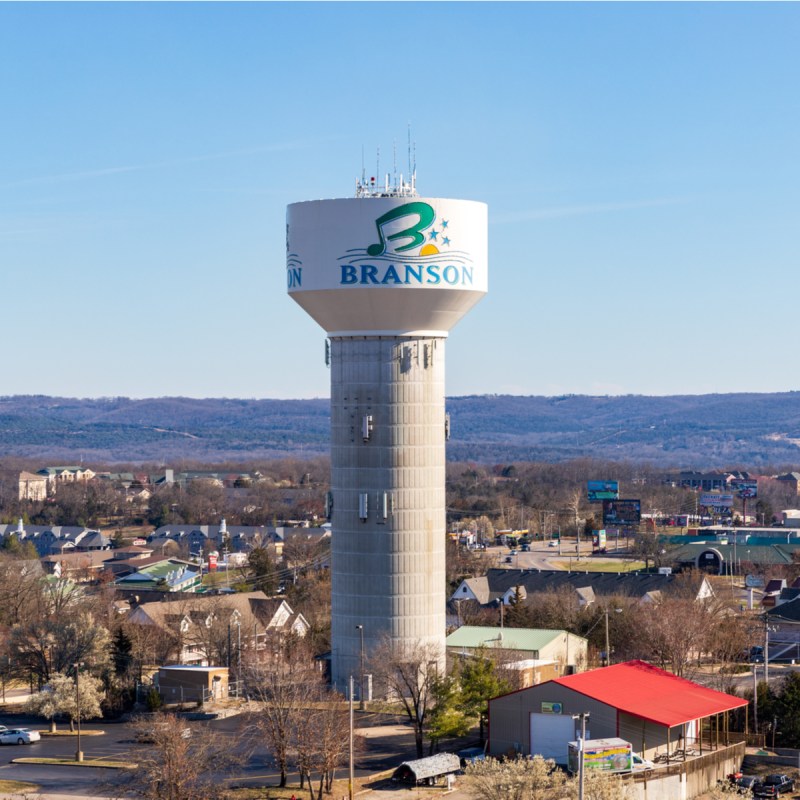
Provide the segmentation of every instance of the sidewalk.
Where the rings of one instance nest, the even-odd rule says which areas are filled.
[[[5,690],[5,699],[0,701],[0,707],[5,706],[10,706],[12,707],[22,705],[28,700],[31,695],[28,688],[10,688]]]

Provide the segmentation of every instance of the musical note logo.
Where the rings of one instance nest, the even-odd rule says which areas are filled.
[[[368,255],[375,257],[382,255],[387,251],[387,243],[405,239],[409,241],[394,248],[395,252],[401,253],[423,245],[426,237],[421,233],[433,224],[435,217],[435,213],[432,207],[426,203],[420,202],[411,202],[395,208],[375,220],[379,238],[379,242],[371,245],[367,248]],[[415,217],[415,223],[392,233],[386,234],[385,228],[405,217]]]

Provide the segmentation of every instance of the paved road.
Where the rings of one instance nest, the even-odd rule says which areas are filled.
[[[614,556],[614,541],[609,541],[609,549],[610,559],[602,555],[592,556],[591,537],[582,537],[579,551],[575,539],[566,539],[561,543],[561,547],[550,547],[548,542],[536,541],[531,544],[531,550],[527,552],[519,550],[512,557],[510,548],[500,546],[487,548],[487,553],[494,558],[498,566],[519,569],[556,570],[569,568],[570,563],[579,559],[583,562],[595,560],[599,562],[611,560],[618,564],[623,557]],[[624,537],[619,542],[624,550]],[[581,565],[581,569],[586,569],[585,563]]]

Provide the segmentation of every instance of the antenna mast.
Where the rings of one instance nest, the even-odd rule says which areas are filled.
[[[395,139],[393,146],[393,175],[387,174],[382,182],[380,176],[380,148],[377,149],[376,174],[368,179],[365,172],[364,163],[364,149],[362,144],[362,168],[361,179],[356,181],[356,197],[362,198],[371,197],[417,197],[416,184],[416,160],[415,145],[411,139],[411,130],[409,124],[408,135],[408,148],[409,176],[397,175],[397,144]]]

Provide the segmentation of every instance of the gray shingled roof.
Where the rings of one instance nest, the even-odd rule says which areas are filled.
[[[523,586],[529,595],[533,593],[553,592],[565,586],[574,589],[591,588],[596,596],[607,596],[620,595],[639,598],[652,591],[660,591],[668,593],[670,585],[676,580],[675,576],[641,572],[618,573],[596,572],[571,572],[555,570],[528,570],[493,568],[488,571],[486,576],[488,596],[492,598],[503,595],[509,589],[518,585]]]

